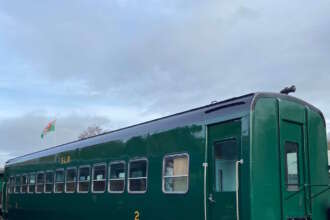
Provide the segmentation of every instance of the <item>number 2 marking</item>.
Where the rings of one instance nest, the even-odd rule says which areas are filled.
[[[136,211],[134,212],[135,216],[134,220],[140,220],[140,215],[139,211]]]

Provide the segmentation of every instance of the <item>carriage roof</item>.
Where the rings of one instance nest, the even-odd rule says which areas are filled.
[[[214,103],[175,114],[153,120],[130,126],[119,129],[81,140],[79,140],[49,148],[12,159],[6,162],[6,166],[12,165],[60,153],[70,151],[117,140],[125,140],[131,137],[146,134],[150,134],[160,132],[160,131],[183,126],[195,123],[200,123],[205,121],[206,117],[211,116],[221,110],[221,114],[229,113],[234,107],[236,111],[244,112],[248,112],[252,109],[258,97],[274,97],[293,100],[308,106],[319,112],[323,116],[321,112],[313,106],[297,98],[291,96],[274,93],[253,93],[238,97],[237,97]]]

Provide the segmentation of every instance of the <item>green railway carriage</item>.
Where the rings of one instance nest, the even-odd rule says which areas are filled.
[[[329,189],[327,147],[325,122],[321,112],[310,104],[288,95],[268,93],[254,93],[205,106],[170,116],[125,128],[87,139],[62,145],[13,159],[7,162],[5,169],[5,190],[3,211],[8,220],[34,219],[78,219],[173,220],[183,219],[200,220],[298,220],[306,219],[326,220],[330,194]]]
[[[2,197],[4,185],[4,171],[1,167],[0,170],[0,214],[2,214]]]

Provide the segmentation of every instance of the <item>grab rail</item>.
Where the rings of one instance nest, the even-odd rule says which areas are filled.
[[[239,167],[242,163],[243,165],[243,159],[242,159],[238,161],[236,161],[236,206],[237,220],[241,219],[240,218],[239,209]]]

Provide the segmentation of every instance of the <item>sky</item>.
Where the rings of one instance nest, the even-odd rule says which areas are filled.
[[[81,0],[63,1],[38,0],[32,1],[0,0],[0,167],[8,159],[58,144],[76,140],[80,133],[89,126],[97,125],[108,131],[207,104],[211,102],[258,91],[277,92],[288,85],[296,85],[297,91],[294,95],[309,102],[322,110],[330,127],[330,5],[328,0],[309,1],[305,0],[279,0],[275,1],[253,0],[207,0],[203,1],[185,0],[110,0],[88,1]],[[40,134],[49,121],[56,119],[56,131],[41,139]]]

